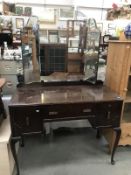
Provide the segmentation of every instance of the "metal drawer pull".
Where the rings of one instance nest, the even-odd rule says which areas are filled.
[[[111,112],[109,110],[107,113],[107,119],[110,119],[110,116]]]
[[[36,112],[39,113],[41,111],[37,109]]]
[[[84,114],[85,113],[90,112],[93,110],[86,108],[88,109],[83,109]]]
[[[26,125],[29,126],[30,124],[30,122],[29,117],[26,117]]]
[[[59,113],[56,111],[51,111],[50,110],[49,115],[57,115]]]

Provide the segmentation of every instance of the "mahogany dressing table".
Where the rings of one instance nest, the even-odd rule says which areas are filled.
[[[19,87],[16,93],[13,97],[9,106],[10,118],[12,134],[11,141],[11,145],[12,151],[16,165],[17,171],[17,175],[20,174],[15,145],[18,141],[24,145],[24,137],[28,134],[35,134],[39,133],[44,134],[44,127],[43,123],[57,121],[69,120],[73,120],[88,119],[92,126],[98,130],[102,128],[112,128],[116,134],[113,149],[111,153],[111,164],[115,163],[114,159],[114,155],[121,135],[120,120],[121,113],[123,101],[117,94],[113,92],[105,86],[97,85],[88,85],[82,82],[76,83],[64,82],[60,83],[43,83],[37,82],[39,83],[33,83]]]

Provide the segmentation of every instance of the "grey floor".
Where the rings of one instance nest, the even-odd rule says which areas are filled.
[[[99,141],[96,138],[96,131],[91,128],[86,128],[82,129],[59,129],[54,132],[53,140],[49,142],[49,138],[47,136],[43,141],[40,136],[30,137],[26,138],[25,143],[25,148],[20,148],[19,152],[19,156],[20,168],[21,175],[96,175],[94,174],[101,175],[131,175],[131,146],[125,147],[118,147],[115,158],[117,164],[113,165],[110,164],[110,156],[108,153],[108,147],[106,143],[102,137]]]

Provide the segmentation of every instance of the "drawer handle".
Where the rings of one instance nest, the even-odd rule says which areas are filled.
[[[37,109],[36,112],[39,113],[41,111]]]
[[[30,122],[29,117],[26,117],[26,125],[29,126],[30,124]]]
[[[56,111],[51,111],[50,110],[49,115],[57,115],[59,113]]]
[[[111,112],[109,110],[107,113],[107,119],[110,119],[110,116]]]
[[[86,113],[93,111],[90,109],[83,109],[83,112]]]

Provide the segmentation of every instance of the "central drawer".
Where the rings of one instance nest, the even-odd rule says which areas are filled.
[[[68,118],[73,117],[77,118],[82,116],[86,118],[88,117],[86,116],[90,117],[94,117],[95,113],[95,105],[91,104],[92,103],[86,104],[81,104],[77,103],[79,104],[66,104],[46,105],[44,111],[43,110],[44,115],[44,119],[49,119],[64,118]]]

